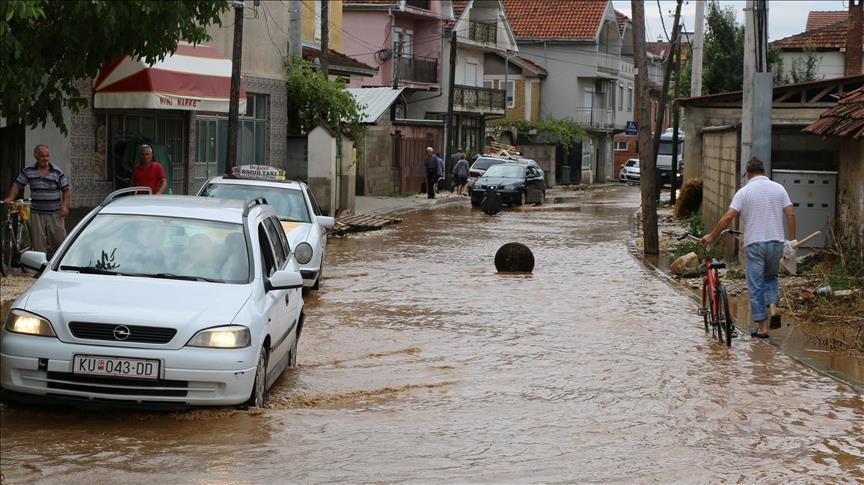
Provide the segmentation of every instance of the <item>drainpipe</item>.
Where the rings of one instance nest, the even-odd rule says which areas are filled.
[[[388,9],[388,14],[390,18],[390,37],[391,45],[395,44],[394,43],[395,37],[395,18],[392,7]],[[391,69],[391,83],[395,78],[395,71],[396,67],[394,62],[395,52],[392,52],[390,57]]]

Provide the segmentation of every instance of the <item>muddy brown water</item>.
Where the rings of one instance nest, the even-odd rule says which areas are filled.
[[[507,210],[493,217],[460,205],[405,215],[405,222],[390,229],[331,241],[322,290],[307,299],[307,326],[301,341],[299,369],[287,371],[272,389],[265,409],[256,411],[204,410],[175,414],[64,411],[8,406],[2,407],[0,462],[5,483],[146,483],[402,482],[441,483],[466,482],[852,482],[864,480],[864,398],[854,390],[796,361],[767,343],[741,338],[729,350],[704,335],[692,301],[652,275],[627,253],[628,218],[638,203],[638,189],[624,189],[577,195],[552,210]],[[496,249],[513,240],[533,248],[536,263],[533,275],[496,275],[492,262]]]

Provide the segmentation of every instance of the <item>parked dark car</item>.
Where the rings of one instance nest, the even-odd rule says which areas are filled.
[[[542,204],[545,198],[545,184],[542,172],[532,164],[525,163],[508,162],[494,165],[485,170],[484,174],[475,181],[471,195],[471,205],[480,205],[487,190],[493,190],[500,196],[503,202],[513,205],[519,205],[530,203],[537,205]]]

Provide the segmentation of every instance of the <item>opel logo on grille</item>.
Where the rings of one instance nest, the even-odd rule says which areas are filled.
[[[113,329],[113,335],[116,340],[121,341],[128,339],[131,334],[129,328],[123,325],[119,325]]]

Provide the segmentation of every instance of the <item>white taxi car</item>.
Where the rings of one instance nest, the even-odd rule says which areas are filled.
[[[284,180],[284,171],[267,166],[248,165],[235,168],[232,175],[212,177],[201,188],[198,195],[208,197],[246,200],[251,198],[262,197],[273,207],[288,238],[291,247],[299,264],[305,288],[318,289],[322,273],[327,241],[326,229],[334,226],[334,218],[323,215],[308,186],[304,182]]]
[[[44,253],[24,252],[21,263],[42,273],[34,285],[14,302],[0,334],[0,382],[4,395],[26,399],[35,395],[52,399],[151,407],[184,407],[200,405],[262,405],[266,391],[286,368],[295,365],[303,320],[302,278],[283,231],[272,208],[259,199],[246,202],[185,196],[121,196],[143,188],[131,188],[112,193],[75,228],[48,263]]]

